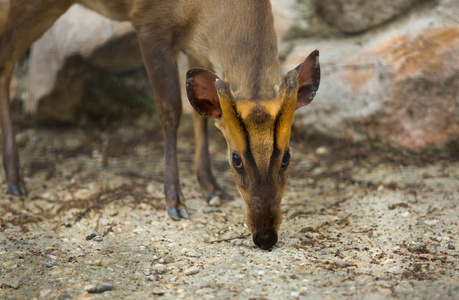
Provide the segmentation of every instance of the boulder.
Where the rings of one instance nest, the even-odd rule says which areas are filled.
[[[315,99],[309,106],[297,112],[295,126],[309,135],[317,134],[354,141],[377,141],[416,150],[420,150],[430,147],[441,147],[448,143],[459,139],[459,25],[453,21],[445,19],[438,8],[435,13],[427,12],[422,16],[415,15],[393,26],[389,29],[352,38],[329,41],[313,41],[296,47],[289,56],[283,66],[285,70],[291,69],[301,62],[308,53],[317,47],[321,52],[322,79],[319,90]]]
[[[348,33],[354,33],[361,32],[387,21],[401,14],[420,0],[375,0],[371,1],[363,0],[319,0],[317,3],[325,19],[331,24],[343,32]]]
[[[94,81],[103,85],[100,80],[111,81],[118,84],[117,79],[123,72],[130,72],[143,69],[143,65],[135,31],[129,22],[115,22],[79,5],[74,5],[56,21],[54,25],[38,40],[31,47],[26,103],[25,108],[27,112],[35,114],[39,120],[46,121],[75,122],[77,117],[76,111],[80,102],[85,95],[87,85],[93,85]],[[115,87],[113,93],[120,93]],[[110,93],[110,87],[106,92]],[[110,98],[110,94],[105,96]]]

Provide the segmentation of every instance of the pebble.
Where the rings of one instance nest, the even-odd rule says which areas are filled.
[[[147,275],[147,280],[152,281],[156,281],[157,279],[155,275],[149,275],[148,277]]]
[[[96,235],[93,239],[95,241],[99,241],[97,242],[103,241],[103,237],[99,235]]]
[[[184,248],[181,250],[181,254],[188,257],[197,257],[201,256],[195,251],[190,249]]]
[[[88,292],[89,293],[102,293],[106,291],[113,290],[114,286],[110,283],[101,283],[103,284],[97,285],[97,286],[93,284],[89,284],[84,287],[84,290]]]
[[[148,194],[153,194],[153,193],[155,189],[153,184],[151,183],[150,182],[147,186],[146,190]]]
[[[157,263],[159,264],[155,264],[153,267],[155,271],[156,270],[158,274],[162,274],[166,272],[166,268],[165,265],[161,264]]]
[[[192,267],[191,267],[185,270],[184,273],[186,275],[194,275],[198,273],[199,273],[199,268],[194,266]]]
[[[20,285],[20,279],[18,278],[11,278],[13,279],[8,279],[4,281],[4,285],[14,289],[18,289]]]
[[[422,252],[426,250],[426,245],[424,243],[418,242],[412,242],[408,245],[407,249],[412,252]]]
[[[49,295],[52,291],[51,289],[43,289],[45,290],[40,290],[40,298],[43,298]]]
[[[213,196],[215,197],[211,198],[209,202],[207,203],[211,206],[220,206],[221,204],[221,200],[220,196]]]
[[[95,293],[97,290],[97,286],[93,284],[89,284],[85,286],[84,289],[87,292],[91,293]]]
[[[145,276],[149,276],[151,273],[151,268],[150,264],[146,264],[144,267],[143,272]]]
[[[424,223],[428,225],[436,225],[438,222],[438,220],[425,220]]]
[[[336,266],[337,265],[339,267],[344,268],[350,266],[348,263],[342,260],[338,259],[337,258],[334,262]]]
[[[43,266],[47,268],[51,268],[57,265],[57,261],[53,259],[50,259],[46,260],[43,264]]]
[[[235,246],[240,246],[242,244],[242,240],[240,239],[235,239],[231,241],[231,244]]]
[[[324,155],[328,153],[328,151],[327,147],[323,146],[320,147],[316,149],[316,154],[320,155]]]
[[[456,248],[454,244],[450,243],[447,244],[447,249],[451,250],[455,250]]]

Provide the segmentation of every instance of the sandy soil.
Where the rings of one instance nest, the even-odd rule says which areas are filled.
[[[165,217],[162,188],[163,146],[158,125],[146,116],[135,121],[102,127],[38,127],[25,121],[18,128],[17,138],[30,196],[21,198],[6,195],[4,175],[0,175],[0,299],[78,299],[95,298],[118,299],[191,299],[391,299],[457,299],[459,295],[458,209],[459,201],[459,158],[447,153],[414,155],[393,151],[374,151],[369,147],[319,143],[309,144],[297,138],[293,143],[293,168],[283,203],[284,218],[279,241],[271,251],[263,251],[253,245],[243,221],[243,203],[236,190],[226,159],[226,145],[220,133],[212,129],[211,152],[214,158],[214,171],[219,181],[234,198],[214,208],[204,203],[194,176],[192,129],[184,125],[180,133],[179,152],[181,182],[192,220],[174,222]]]

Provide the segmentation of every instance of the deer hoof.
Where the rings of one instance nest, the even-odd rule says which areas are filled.
[[[166,208],[166,210],[170,218],[175,221],[180,221],[181,218],[185,219],[189,219],[190,218],[188,213],[186,207],[184,207],[179,209],[173,208]]]
[[[8,185],[8,189],[9,193],[18,196],[24,196],[28,195],[28,192],[26,188],[24,183],[19,183],[18,185],[10,184]]]

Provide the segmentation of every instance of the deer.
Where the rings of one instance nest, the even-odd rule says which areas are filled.
[[[291,152],[289,146],[294,112],[312,101],[319,87],[320,79],[319,51],[315,50],[297,67],[281,76],[271,3],[267,0],[172,0],[168,1],[152,0],[11,0],[6,21],[0,34],[0,111],[2,126],[3,164],[9,193],[20,196],[28,194],[21,170],[17,147],[14,136],[9,101],[9,85],[15,64],[27,49],[72,5],[76,3],[117,21],[130,21],[137,33],[143,60],[151,85],[165,141],[164,191],[167,215],[174,221],[190,218],[180,186],[177,156],[177,132],[182,112],[182,106],[178,75],[177,56],[182,51],[188,56],[190,68],[186,75],[186,88],[189,101],[194,109],[193,118],[195,137],[195,171],[198,183],[206,200],[223,193],[212,172],[208,147],[208,120],[213,119],[227,141],[229,163],[238,189],[245,203],[245,222],[252,236],[253,244],[264,250],[271,249],[277,242],[282,217],[281,202],[289,175]]]

